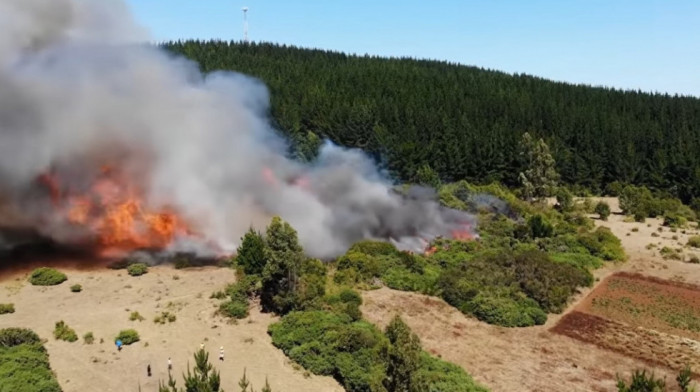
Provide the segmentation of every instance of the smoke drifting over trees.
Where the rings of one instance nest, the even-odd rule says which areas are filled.
[[[117,224],[128,226],[129,235],[139,236],[156,226],[173,231],[175,238],[168,246],[183,247],[207,241],[229,252],[250,226],[263,227],[272,215],[280,215],[297,229],[304,248],[313,256],[328,257],[344,252],[351,243],[363,238],[383,238],[411,244],[418,238],[450,234],[451,230],[470,223],[470,216],[440,207],[429,192],[419,189],[405,197],[392,192],[388,181],[362,152],[325,144],[312,164],[294,161],[286,157],[287,144],[268,123],[270,93],[260,81],[240,74],[217,72],[202,76],[196,64],[147,44],[145,31],[134,23],[122,1],[86,0],[5,0],[0,5],[0,227],[28,227],[61,243],[85,242]],[[178,231],[173,218],[162,214],[146,215],[143,211],[169,211],[189,229]],[[118,180],[104,183],[105,168],[119,171]],[[113,212],[115,200],[127,211]],[[100,201],[94,202],[96,183]]]

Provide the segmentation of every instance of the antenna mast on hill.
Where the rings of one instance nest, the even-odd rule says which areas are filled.
[[[248,26],[247,13],[249,8],[246,6],[245,5],[242,9],[244,18],[244,42],[247,43],[248,43]]]

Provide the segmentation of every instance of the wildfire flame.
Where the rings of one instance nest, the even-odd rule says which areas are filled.
[[[39,177],[39,182],[47,188],[59,219],[71,225],[75,225],[88,229],[95,246],[105,251],[131,251],[144,248],[155,249],[162,249],[172,242],[177,235],[192,234],[185,222],[177,216],[175,212],[166,208],[154,211],[147,209],[141,197],[142,192],[117,170],[105,165],[87,191],[82,192],[63,185],[59,176],[54,173],[45,173]]]

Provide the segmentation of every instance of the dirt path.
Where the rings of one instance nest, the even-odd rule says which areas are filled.
[[[273,347],[267,332],[267,326],[276,319],[253,309],[250,317],[234,325],[213,315],[217,301],[209,299],[210,293],[235,280],[233,272],[227,269],[211,268],[178,270],[168,267],[157,267],[140,277],[130,277],[123,271],[68,271],[69,280],[56,287],[34,287],[23,277],[0,281],[0,303],[13,302],[17,313],[0,316],[0,328],[19,326],[32,329],[45,339],[52,366],[65,392],[82,392],[96,389],[107,392],[135,392],[141,386],[142,391],[157,391],[159,379],[167,380],[167,359],[172,356],[174,376],[179,386],[183,386],[182,376],[188,362],[193,363],[193,353],[203,342],[210,355],[210,360],[221,373],[223,390],[238,391],[237,383],[245,369],[257,391],[268,378],[273,391],[344,391],[333,379],[327,377],[305,376],[303,370],[295,370],[282,352]],[[141,341],[118,352],[113,342],[120,329],[133,328],[140,333]],[[54,340],[52,333],[55,321],[64,320],[82,339],[73,343]],[[153,322],[154,316],[166,309],[176,312],[177,320],[170,324],[161,325]],[[82,336],[90,330],[97,339],[93,345],[83,344]],[[130,311],[139,311],[145,321],[129,321]],[[69,286],[76,283],[82,284],[83,292],[70,293]],[[218,361],[219,346],[225,349],[225,362]],[[145,371],[149,363],[154,375],[149,379]]]

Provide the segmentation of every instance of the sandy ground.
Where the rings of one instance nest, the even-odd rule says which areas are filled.
[[[237,384],[245,367],[254,387],[259,391],[267,376],[273,391],[343,391],[332,378],[309,375],[293,367],[282,352],[273,347],[266,331],[273,318],[254,309],[249,318],[233,324],[213,315],[217,301],[209,298],[210,294],[236,279],[230,269],[210,268],[179,270],[164,266],[153,268],[142,277],[131,277],[124,271],[66,271],[70,279],[59,286],[36,287],[26,283],[26,276],[17,276],[0,281],[0,303],[13,302],[16,308],[16,313],[0,316],[0,327],[28,327],[45,339],[52,367],[64,392],[83,392],[93,390],[118,392],[129,391],[157,391],[159,379],[167,380],[167,359],[172,356],[174,376],[179,386],[183,386],[182,375],[188,363],[193,364],[193,354],[203,342],[210,355],[210,360],[221,373],[223,390],[239,391]],[[52,334],[55,321],[64,320],[81,338],[77,343],[55,341]],[[140,333],[141,341],[117,351],[113,342],[117,332],[132,327]],[[161,325],[152,321],[161,310],[174,310],[178,319],[171,324]],[[97,338],[93,345],[83,344],[82,337],[89,330]],[[129,321],[130,311],[139,311],[145,321]],[[68,287],[77,283],[83,285],[83,292],[71,293]],[[225,362],[218,361],[219,346],[225,349]],[[149,363],[154,375],[149,379],[145,371]]]
[[[425,348],[442,358],[461,365],[479,381],[495,391],[615,391],[615,374],[627,375],[634,369],[651,367],[643,362],[548,331],[563,315],[551,315],[545,326],[515,329],[492,326],[467,316],[438,299],[417,294],[384,289],[364,293],[365,302],[362,308],[365,317],[382,327],[396,314],[400,314],[420,337]],[[661,243],[659,249],[664,246],[680,247],[679,242],[684,245],[696,229],[674,233],[665,228],[658,238],[650,236],[662,223],[660,219],[649,219],[644,223],[626,223],[621,215],[612,215],[607,222],[596,221],[596,225],[607,226],[620,238],[629,256],[628,262],[608,266],[596,271],[595,276],[601,280],[617,271],[641,272],[648,275],[700,284],[700,266],[661,258],[657,251],[644,248],[649,242]],[[656,367],[655,372],[666,377],[669,384],[674,384],[675,372]],[[567,311],[573,309],[592,289],[584,289],[572,302]],[[617,200],[607,198],[613,211],[619,211]],[[677,234],[677,241],[671,238]]]

